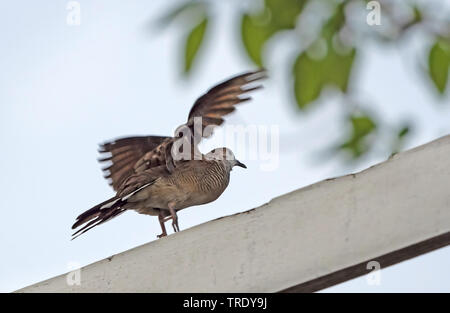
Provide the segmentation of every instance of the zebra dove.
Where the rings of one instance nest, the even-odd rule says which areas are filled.
[[[103,169],[110,184],[117,192],[115,196],[97,205],[78,216],[72,230],[84,225],[72,235],[72,239],[128,210],[133,210],[142,214],[158,216],[162,232],[157,238],[167,236],[165,221],[172,219],[172,225],[175,232],[179,231],[177,211],[191,206],[205,204],[216,200],[224,191],[228,185],[231,171],[234,166],[247,167],[237,159],[229,148],[217,148],[204,155],[199,152],[197,146],[201,138],[208,137],[212,134],[211,128],[221,125],[224,121],[222,117],[234,111],[235,105],[252,99],[242,95],[263,87],[259,85],[251,85],[256,81],[266,77],[263,69],[234,77],[212,88],[195,102],[191,109],[186,123],[177,128],[174,137],[154,136],[127,137],[102,144],[99,151],[104,157],[98,161],[112,163]],[[180,152],[178,143],[186,144]]]

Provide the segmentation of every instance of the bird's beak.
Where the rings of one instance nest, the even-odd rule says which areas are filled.
[[[235,167],[236,166],[238,166],[246,169],[248,167],[246,165],[237,160],[236,161]]]

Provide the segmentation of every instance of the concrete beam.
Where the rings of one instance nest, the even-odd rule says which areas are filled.
[[[82,268],[80,285],[68,286],[65,274],[22,289],[18,292],[240,292],[315,291],[366,273],[364,264],[371,260],[379,261],[382,267],[387,266],[449,244],[450,240],[450,135],[430,143],[397,155],[387,161],[359,173],[320,182],[274,199],[261,207],[241,213],[211,221],[135,248]]]

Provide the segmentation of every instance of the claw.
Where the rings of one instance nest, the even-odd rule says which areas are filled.
[[[157,235],[157,238],[161,238],[167,236],[167,234],[166,229],[164,223],[165,221],[163,216],[161,215],[158,216],[160,224],[162,231],[163,232],[159,235]]]

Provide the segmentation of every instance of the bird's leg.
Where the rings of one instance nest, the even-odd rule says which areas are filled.
[[[169,208],[170,213],[173,221],[172,224],[174,231],[175,232],[179,232],[178,219],[177,215],[175,210],[174,203],[170,202],[168,206]]]
[[[156,236],[159,238],[163,238],[161,237],[167,236],[166,228],[165,227],[165,221],[166,221],[163,215],[160,213],[158,216],[160,224],[162,231],[163,232],[159,235]]]

